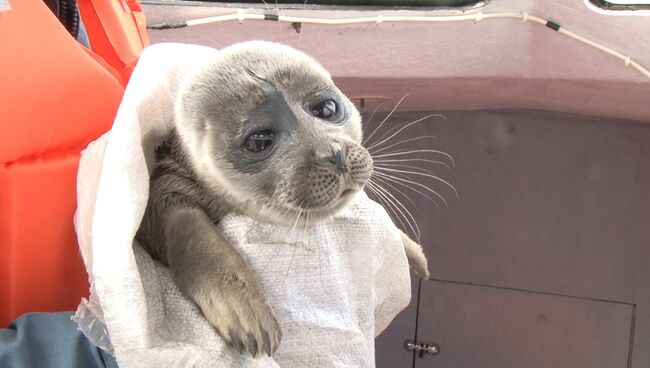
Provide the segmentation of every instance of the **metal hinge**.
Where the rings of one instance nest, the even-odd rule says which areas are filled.
[[[440,352],[440,348],[438,344],[432,343],[425,343],[419,342],[412,340],[406,340],[404,344],[405,349],[409,351],[414,351],[418,354],[419,358],[423,358],[425,354],[430,355],[436,355]]]

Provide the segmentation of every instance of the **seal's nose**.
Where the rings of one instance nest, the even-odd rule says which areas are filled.
[[[335,152],[332,156],[327,159],[327,161],[331,162],[336,168],[339,172],[344,173],[348,172],[348,168],[346,162],[346,153],[344,150],[340,149],[339,150]]]

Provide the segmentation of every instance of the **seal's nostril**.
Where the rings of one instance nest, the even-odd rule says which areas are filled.
[[[329,157],[327,160],[333,164],[334,164],[338,171],[342,173],[344,173],[348,172],[348,168],[346,162],[345,152],[342,150],[338,150],[337,152],[332,155],[334,156]]]

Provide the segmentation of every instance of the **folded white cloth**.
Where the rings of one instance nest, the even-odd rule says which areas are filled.
[[[291,228],[261,223],[243,216],[229,215],[219,225],[226,235],[245,257],[258,277],[264,292],[282,327],[283,339],[274,357],[252,358],[243,356],[226,345],[193,303],[182,295],[171,280],[169,270],[155,261],[133,240],[146,206],[155,147],[173,126],[173,108],[177,89],[184,76],[218,55],[218,50],[195,45],[160,44],[145,49],[131,78],[112,129],[90,145],[82,154],[78,177],[78,206],[75,221],[80,247],[91,282],[91,300],[83,300],[74,318],[84,333],[97,345],[114,354],[120,367],[374,367],[374,339],[410,300],[410,279],[408,265],[399,232],[381,206],[373,202],[362,193],[345,209],[332,219],[303,228]]]

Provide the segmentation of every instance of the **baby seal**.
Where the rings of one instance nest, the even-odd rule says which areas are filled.
[[[216,58],[182,85],[176,102],[175,129],[157,151],[157,160],[151,177],[149,201],[136,238],[152,256],[169,267],[174,281],[185,295],[194,301],[224,340],[240,351],[256,356],[262,353],[272,355],[279,346],[282,334],[279,324],[266,301],[256,278],[242,257],[216,226],[226,214],[236,212],[261,221],[293,226],[308,212],[310,221],[327,218],[343,208],[368,181],[373,171],[372,157],[361,144],[362,134],[360,113],[333,83],[328,73],[309,56],[285,45],[254,41],[232,46],[221,51]],[[420,246],[403,235],[409,261],[418,273],[427,276],[426,262]]]

